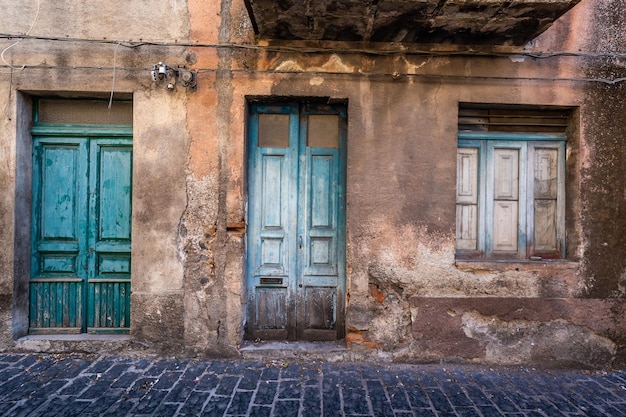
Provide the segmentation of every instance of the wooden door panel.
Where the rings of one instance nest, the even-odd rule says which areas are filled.
[[[297,121],[297,110],[290,106],[254,106],[251,113],[250,126],[249,178],[248,255],[247,279],[248,295],[248,318],[246,332],[248,338],[287,340],[295,319],[289,306],[293,306],[296,241],[296,226],[293,221],[296,211],[294,194],[297,188],[297,147],[290,141]]]
[[[333,288],[313,288],[307,287],[304,295],[305,315],[305,321],[304,325],[306,329],[333,329],[336,324],[336,290]]]
[[[89,212],[98,214],[90,223],[88,259],[89,271],[87,293],[87,332],[93,333],[120,332],[130,326],[131,233],[132,162],[132,143],[130,139],[112,139],[100,138],[91,140],[90,151],[91,172],[90,177],[90,203]]]
[[[306,109],[307,116],[302,118],[308,137],[300,143],[305,157],[300,174],[301,202],[300,233],[304,234],[307,243],[302,252],[302,268],[298,290],[299,307],[298,312],[298,338],[304,340],[334,340],[340,337],[340,330],[338,324],[338,312],[342,310],[338,303],[341,298],[339,289],[340,279],[340,257],[343,223],[339,221],[343,216],[342,186],[343,186],[341,158],[345,151],[345,137],[343,132],[342,119],[339,114],[323,114],[327,112],[336,112],[334,107],[308,105]]]
[[[456,223],[456,248],[462,250],[476,250],[478,247],[478,204],[479,148],[459,148],[457,151],[457,176],[456,199],[456,218],[458,219]]]
[[[32,334],[53,332],[58,333],[80,333],[83,321],[83,282],[79,279],[33,279],[30,283],[30,300],[29,311],[30,327],[29,332]]]
[[[459,148],[457,152],[457,204],[478,204],[478,168],[479,164],[478,157],[478,148]]]
[[[535,251],[551,252],[558,251],[557,236],[557,202],[555,198],[554,200],[535,200],[534,209],[534,245]]]
[[[289,264],[285,262],[288,258],[290,238],[285,228],[285,222],[290,214],[289,200],[290,180],[288,161],[286,159],[286,153],[278,154],[261,154],[261,175],[258,179],[261,190],[260,208],[256,209],[261,213],[259,236],[260,246],[258,254],[256,275],[286,276],[290,272]]]
[[[130,323],[130,280],[118,280],[96,281],[90,280],[88,287],[88,292],[87,296],[89,301],[87,311],[87,318],[88,332],[95,333],[101,333],[120,329],[129,327]]]
[[[310,166],[305,185],[308,205],[305,209],[306,219],[302,222],[307,228],[304,232],[308,240],[308,245],[306,246],[304,275],[337,275],[337,220],[338,156],[331,154],[325,154],[317,150],[309,150],[308,155]]]
[[[99,152],[99,176],[97,194],[101,198],[97,208],[99,215],[98,239],[129,244],[131,237],[131,221],[132,151],[131,147],[105,146],[98,144]]]
[[[82,214],[86,209],[86,197],[85,193],[87,181],[86,165],[87,153],[84,139],[62,138],[35,138],[33,145],[33,179],[32,250],[29,312],[31,333],[46,332],[53,331],[57,333],[79,333],[83,325],[84,280],[87,275],[87,264],[84,259],[86,241],[85,230],[86,224]]]
[[[477,228],[478,218],[478,209],[477,205],[457,205],[456,212],[457,223],[456,224],[456,243],[457,249],[470,250],[477,250],[478,234]]]
[[[517,251],[518,247],[518,203],[515,201],[494,201],[493,238],[493,251]]]
[[[499,200],[518,200],[519,173],[518,169],[519,165],[519,150],[515,149],[494,149],[495,165],[494,180],[495,184],[494,189],[494,199]]]

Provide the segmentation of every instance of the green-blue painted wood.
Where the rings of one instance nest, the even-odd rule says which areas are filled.
[[[458,132],[458,140],[487,140],[510,141],[566,141],[566,135],[562,134],[540,133],[518,133],[496,132]]]
[[[99,138],[90,142],[90,159],[95,166],[94,172],[90,177],[90,212],[97,213],[97,221],[90,224],[89,233],[89,252],[88,256],[89,274],[88,279],[90,291],[87,305],[94,306],[87,318],[88,332],[97,332],[101,329],[127,328],[129,323],[114,319],[120,309],[125,311],[130,310],[130,292],[122,299],[116,299],[114,289],[115,285],[126,285],[130,277],[131,230],[132,164],[132,141],[119,139]]]
[[[132,127],[124,126],[105,126],[83,125],[46,124],[41,124],[32,127],[31,132],[32,136],[63,137],[92,137],[96,136],[113,137],[119,137],[126,138],[132,136]]]
[[[128,332],[130,314],[132,155],[131,129],[114,127],[56,126],[49,125],[33,127],[34,138],[33,147],[33,199],[30,300],[30,330],[34,333],[49,331],[59,332],[90,331],[98,332],[105,327],[111,332]],[[114,287],[124,286],[124,292],[115,293]],[[91,282],[105,279],[105,283]],[[103,132],[111,133],[102,138]]]
[[[249,192],[247,285],[248,299],[247,337],[270,339],[335,339],[343,336],[343,300],[345,292],[345,150],[346,115],[344,106],[291,103],[272,105],[251,103],[249,117],[248,188]],[[338,146],[331,148],[312,148],[307,145],[308,118],[310,114],[336,115],[339,133]],[[267,148],[259,145],[259,116],[268,114],[289,115],[289,144],[278,148]],[[280,143],[266,138],[263,143]]]
[[[504,134],[484,132],[478,132],[470,134],[459,133],[458,147],[478,149],[479,169],[478,173],[479,205],[478,240],[477,247],[487,258],[502,259],[526,258],[533,255],[532,249],[533,225],[533,194],[534,180],[533,167],[530,156],[534,147],[554,149],[558,150],[558,184],[557,213],[558,219],[556,223],[558,251],[548,254],[552,258],[565,257],[565,222],[564,218],[565,208],[565,187],[564,183],[565,171],[565,137],[561,135],[539,134]],[[498,150],[514,149],[519,152],[518,180],[519,194],[517,198],[518,203],[517,234],[517,251],[505,252],[497,252],[494,248],[494,182],[495,172],[494,153]]]

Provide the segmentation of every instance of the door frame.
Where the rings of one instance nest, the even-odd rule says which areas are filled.
[[[338,142],[338,183],[337,220],[338,224],[337,261],[338,275],[336,305],[336,337],[328,338],[321,331],[319,340],[338,340],[346,337],[345,320],[347,265],[346,253],[347,231],[346,215],[347,209],[347,123],[348,105],[347,100],[336,100],[329,104],[329,98],[273,98],[263,97],[259,98],[248,99],[246,103],[245,144],[244,158],[245,164],[245,215],[247,231],[244,243],[244,283],[246,304],[244,318],[244,339],[253,340],[258,339],[265,340],[263,332],[255,332],[251,311],[254,306],[250,293],[254,288],[250,278],[253,274],[254,263],[249,259],[251,242],[250,223],[250,205],[252,192],[250,185],[250,181],[253,153],[258,147],[252,147],[251,119],[254,106],[282,106],[291,107],[296,106],[298,110],[295,116],[298,120],[298,130],[296,134],[299,148],[305,142],[307,134],[300,129],[307,105],[325,105],[334,109],[336,113],[317,113],[321,114],[338,114],[340,124]],[[300,340],[301,331],[294,330],[279,340],[291,341]],[[302,213],[297,212],[295,224],[289,226],[299,233]],[[296,161],[298,176],[296,193],[301,194],[300,162]],[[299,308],[294,308],[292,320],[301,320]],[[298,277],[291,284],[294,288],[303,277]],[[298,256],[298,263],[302,257]]]

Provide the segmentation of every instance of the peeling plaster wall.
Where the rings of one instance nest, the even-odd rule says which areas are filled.
[[[497,363],[558,363],[592,365],[626,362],[626,239],[623,136],[626,129],[624,86],[557,79],[626,77],[621,59],[565,56],[539,59],[521,55],[497,57],[451,55],[373,54],[345,51],[356,45],[341,43],[294,43],[292,51],[267,49],[268,42],[256,41],[242,0],[192,1],[101,3],[97,25],[90,14],[96,2],[41,3],[40,17],[32,28],[31,35],[114,40],[111,44],[26,39],[7,50],[4,57],[16,67],[12,72],[5,66],[0,73],[0,127],[7,137],[0,145],[0,183],[5,191],[0,199],[0,350],[16,349],[11,338],[24,335],[28,255],[16,240],[29,234],[28,199],[13,197],[28,189],[28,161],[29,98],[41,94],[76,94],[107,98],[115,75],[115,91],[133,97],[134,145],[131,340],[159,353],[192,356],[239,356],[245,319],[246,169],[246,114],[248,97],[326,97],[348,101],[346,346],[351,354],[392,360],[423,361],[455,360]],[[454,256],[457,125],[459,102],[572,106],[567,162],[567,260],[560,262],[458,262]],[[525,48],[529,52],[625,50],[624,35],[623,0],[583,1]],[[199,69],[197,90],[168,90],[150,79],[148,69],[158,62]],[[20,11],[0,1],[4,11],[0,25],[15,33],[25,33],[33,21],[37,1],[26,2]],[[115,44],[143,40],[190,43],[184,46]],[[55,27],[59,15],[68,15],[73,25]],[[306,53],[301,48],[323,46],[334,51]],[[215,48],[201,45],[240,44],[247,48]],[[371,44],[366,47],[381,51],[390,45]],[[2,50],[15,41],[0,40]]]

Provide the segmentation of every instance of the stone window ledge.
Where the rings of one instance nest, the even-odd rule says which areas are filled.
[[[483,260],[467,260],[457,259],[455,263],[456,268],[465,272],[475,272],[479,271],[488,272],[519,271],[544,271],[549,270],[576,271],[580,266],[579,262],[564,260]]]

